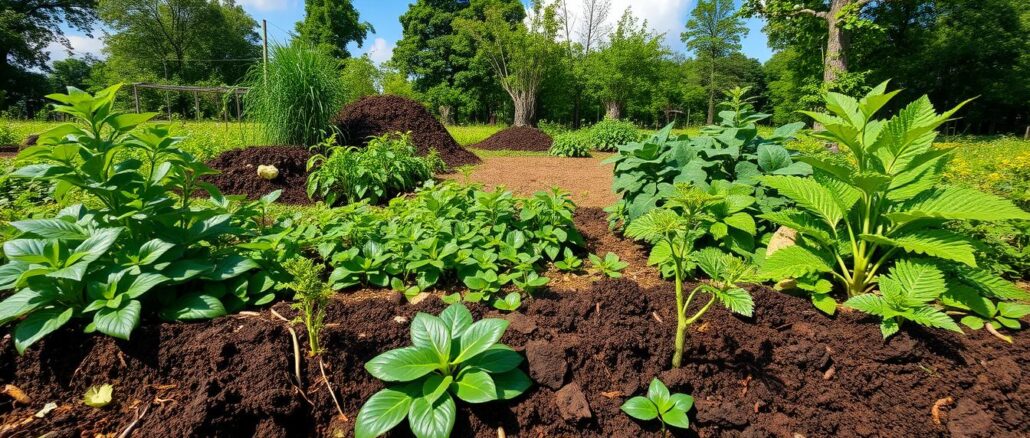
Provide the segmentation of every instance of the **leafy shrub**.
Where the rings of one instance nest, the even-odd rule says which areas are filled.
[[[484,319],[473,323],[473,316],[463,305],[455,304],[445,309],[438,317],[419,312],[411,322],[411,338],[414,345],[385,352],[365,363],[366,370],[375,377],[389,383],[388,387],[371,396],[359,411],[355,424],[355,437],[360,438],[374,438],[392,429],[407,417],[411,431],[418,437],[447,437],[451,435],[456,418],[455,398],[475,404],[501,400],[510,400],[522,394],[532,383],[528,376],[518,368],[523,361],[522,356],[499,341],[508,327],[508,321],[501,319]]]
[[[553,138],[561,134],[572,131],[567,125],[558,122],[554,122],[547,120],[540,120],[537,124],[537,128]]]
[[[0,121],[0,146],[7,145],[15,145],[21,141],[15,133],[13,129],[8,123]]]
[[[310,159],[307,165],[309,171],[307,191],[309,198],[323,198],[328,205],[335,205],[366,200],[373,204],[378,204],[392,198],[398,194],[409,192],[432,178],[435,172],[443,170],[444,164],[441,158],[433,151],[425,157],[416,155],[416,149],[407,134],[389,134],[371,139],[366,148],[334,146],[329,148],[325,155],[317,154]]]
[[[20,235],[4,244],[4,255],[11,261],[0,268],[0,289],[17,291],[0,304],[0,324],[17,322],[12,336],[19,352],[76,318],[91,319],[85,329],[127,340],[146,309],[162,308],[161,315],[169,319],[195,319],[210,318],[274,300],[276,260],[261,257],[268,244],[260,240],[259,233],[274,231],[257,224],[262,210],[273,197],[236,208],[212,186],[199,180],[213,170],[176,147],[178,139],[169,136],[166,126],[142,125],[156,114],[121,114],[112,109],[118,84],[93,96],[71,87],[68,94],[50,95],[56,101],[55,110],[70,115],[77,123],[62,124],[40,135],[39,144],[21,151],[18,161],[33,163],[19,168],[10,177],[39,180],[54,186],[54,197],[65,202],[73,193],[76,199],[91,199],[97,208],[74,205],[60,211],[55,218],[11,222]],[[209,203],[197,202],[195,195],[205,191],[213,197]]]
[[[689,420],[687,414],[694,406],[694,397],[683,393],[670,394],[669,390],[658,378],[654,378],[650,384],[646,397],[636,396],[627,401],[619,408],[628,415],[639,420],[648,421],[659,419],[662,423],[662,429],[665,430],[666,426],[671,426],[685,429],[689,428]]]
[[[410,197],[394,199],[384,209],[357,203],[334,210],[315,225],[320,231],[313,244],[323,259],[328,260],[333,269],[329,281],[336,290],[361,284],[398,290],[410,297],[443,282],[462,282],[471,290],[462,297],[456,293],[445,298],[452,302],[462,299],[471,302],[487,301],[499,308],[509,309],[518,295],[502,297],[496,295],[508,284],[513,284],[527,294],[546,283],[546,278],[539,276],[547,261],[554,261],[567,250],[581,248],[584,243],[574,224],[572,217],[575,207],[567,194],[560,191],[540,192],[529,198],[517,198],[505,190],[485,191],[479,186],[463,186],[453,182],[430,183]]]
[[[670,196],[665,207],[653,209],[626,228],[626,236],[653,244],[648,263],[671,268],[675,283],[677,325],[675,345],[672,367],[681,366],[687,328],[705,314],[716,300],[733,312],[749,316],[753,313],[753,301],[749,293],[737,284],[755,280],[754,269],[748,263],[714,248],[707,248],[695,252],[695,243],[703,233],[700,222],[705,210],[712,201],[712,197],[700,189],[683,184],[678,184],[674,195]],[[712,281],[699,284],[688,296],[684,296],[683,283],[691,274],[695,267],[699,267]],[[711,295],[710,300],[693,315],[688,317],[687,312],[693,299],[700,290]]]
[[[302,43],[286,46],[274,45],[267,68],[267,75],[262,64],[256,64],[248,73],[246,81],[251,89],[246,96],[248,112],[260,125],[267,143],[284,145],[314,145],[332,128],[331,120],[345,103],[346,93],[340,74],[340,62],[331,55],[324,51],[310,47]]]
[[[806,112],[825,128],[813,135],[839,144],[851,163],[831,162],[812,156],[803,160],[817,169],[813,177],[763,176],[762,183],[795,201],[798,208],[766,213],[761,217],[798,231],[797,244],[773,252],[763,263],[764,276],[774,279],[793,278],[808,290],[824,296],[832,289],[823,276],[832,276],[847,292],[848,297],[879,295],[890,304],[902,298],[906,305],[957,307],[957,311],[981,306],[984,299],[992,302],[1030,299],[1030,294],[977,266],[973,241],[944,227],[950,221],[998,221],[1030,218],[1029,214],[1002,198],[972,189],[938,184],[951,151],[932,148],[936,128],[950,119],[962,105],[938,115],[926,96],[911,103],[889,120],[873,119],[877,112],[898,92],[886,92],[886,82],[859,100],[833,92],[824,95],[830,114]],[[897,331],[897,308],[893,309],[880,327],[885,337]],[[862,310],[871,310],[868,297],[848,302]],[[893,277],[882,278],[879,273],[896,265]],[[927,284],[945,285],[939,290],[927,291]],[[939,271],[945,279],[929,282]],[[912,277],[913,271],[928,278]]]
[[[549,152],[550,155],[562,157],[586,157],[590,156],[590,139],[587,133],[580,131],[570,131],[559,134],[553,138],[553,142]]]
[[[588,129],[589,138],[592,145],[596,150],[610,152],[616,151],[618,147],[637,140],[640,135],[635,125],[629,122],[616,120],[606,119],[597,123]]]

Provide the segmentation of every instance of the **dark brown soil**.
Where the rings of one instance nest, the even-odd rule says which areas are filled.
[[[606,279],[542,294],[527,301],[519,313],[504,315],[480,306],[470,306],[477,316],[505,317],[512,324],[502,341],[527,354],[526,369],[538,384],[511,404],[460,405],[454,436],[496,437],[501,427],[509,437],[658,437],[658,427],[634,421],[617,409],[626,398],[644,393],[649,380],[658,375],[675,391],[690,393],[697,399],[690,430],[676,436],[731,437],[856,436],[1017,437],[1030,435],[1030,381],[1022,380],[1030,362],[1030,335],[1017,332],[1013,346],[980,331],[962,335],[907,327],[888,342],[882,341],[876,322],[852,312],[828,319],[804,300],[755,286],[756,316],[743,318],[716,307],[689,332],[684,368],[669,371],[674,325],[672,285],[663,282],[647,288],[630,279]],[[352,436],[353,420],[362,402],[383,386],[363,369],[364,362],[383,351],[408,344],[407,323],[417,311],[437,313],[445,306],[433,297],[415,306],[361,294],[341,297],[330,306],[324,337],[326,371],[349,421],[341,418],[321,380],[317,359],[303,358],[303,385],[312,405],[303,400],[291,382],[293,356],[289,332],[266,311],[193,324],[145,323],[129,343],[63,329],[18,358],[8,336],[0,340],[0,384],[15,384],[33,398],[29,406],[15,405],[0,394],[0,436],[92,436],[96,433],[120,433],[134,420],[136,409],[150,406],[133,435],[151,437],[186,436]],[[576,216],[593,252],[616,251],[635,264],[642,259],[639,246],[596,235],[603,212],[592,210]],[[83,406],[79,400],[90,384],[114,383],[116,402],[101,411]],[[60,406],[41,420],[32,416],[50,400]],[[935,403],[950,397],[952,403],[940,402],[938,425],[931,414]],[[275,309],[290,318],[289,306],[278,304]],[[403,426],[389,436],[409,436]]]
[[[306,164],[311,155],[307,148],[295,146],[257,146],[227,151],[206,164],[222,173],[205,179],[218,187],[224,194],[245,195],[250,199],[256,199],[276,190],[283,190],[279,202],[291,204],[306,204],[311,202],[306,193],[307,179]],[[266,180],[259,177],[257,171],[258,165],[274,165],[279,171],[279,176],[273,180]]]
[[[12,158],[16,156],[21,149],[21,146],[12,144],[10,145],[0,145],[0,158]]]
[[[416,101],[398,96],[383,95],[365,97],[343,108],[334,121],[336,125],[345,136],[347,144],[358,144],[365,145],[370,137],[396,132],[410,132],[412,140],[416,146],[420,155],[425,155],[432,149],[436,150],[447,165],[451,168],[469,164],[476,164],[480,162],[478,157],[459,145],[440,122],[436,120],[428,110]]]
[[[498,132],[485,140],[471,147],[488,150],[508,150],[542,152],[547,152],[550,148],[553,142],[552,138],[544,132],[532,127],[512,127]]]

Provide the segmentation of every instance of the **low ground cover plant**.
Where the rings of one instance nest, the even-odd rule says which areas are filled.
[[[625,414],[642,421],[649,421],[657,419],[662,423],[662,431],[666,431],[667,426],[685,429],[689,429],[689,420],[687,413],[693,408],[694,398],[690,395],[679,393],[672,394],[666,386],[658,378],[654,378],[651,382],[646,396],[638,396],[630,398],[620,408]]]
[[[687,328],[699,319],[718,301],[732,312],[748,316],[752,315],[754,305],[750,294],[739,285],[757,280],[754,267],[746,261],[710,247],[696,251],[696,242],[704,233],[701,219],[708,204],[712,203],[712,197],[700,189],[684,184],[678,184],[676,193],[669,198],[665,207],[654,209],[631,223],[625,230],[628,237],[649,242],[653,247],[647,263],[660,266],[665,270],[671,270],[675,285],[677,325],[674,355],[672,361],[672,367],[679,367],[682,363]],[[692,277],[696,268],[700,268],[710,279],[704,280],[686,296],[684,289],[684,281]],[[710,295],[709,301],[692,315],[688,316],[688,308],[699,291]]]
[[[562,157],[586,157],[590,156],[590,139],[589,134],[582,131],[566,131],[558,134],[554,136],[552,145],[549,151],[550,155]]]
[[[746,89],[737,89],[729,93],[729,101],[722,104],[726,109],[720,113],[721,124],[707,127],[698,137],[672,136],[672,124],[666,127],[648,139],[619,146],[617,154],[604,162],[614,164],[615,181],[611,189],[623,197],[618,203],[608,208],[610,224],[615,228],[628,225],[654,208],[662,207],[679,182],[690,184],[720,199],[711,205],[705,217],[708,243],[749,258],[759,243],[776,230],[771,222],[754,218],[761,212],[775,211],[788,205],[788,200],[760,186],[757,178],[762,175],[806,175],[811,173],[811,166],[796,160],[796,155],[783,146],[804,125],[800,123],[781,126],[768,138],[759,137],[756,123],[769,117],[765,114],[755,113],[746,99]]]
[[[437,184],[431,183],[410,197],[393,199],[384,209],[356,203],[333,211],[316,224],[321,233],[312,244],[333,269],[329,281],[336,290],[360,285],[395,289],[410,297],[441,284],[460,282],[470,289],[463,297],[453,293],[444,298],[450,301],[486,302],[508,309],[515,300],[499,294],[511,284],[527,294],[547,283],[540,275],[548,262],[558,261],[566,252],[582,248],[584,243],[572,220],[575,204],[562,191],[540,192],[530,198],[519,198],[502,189],[487,191],[476,185],[466,186],[451,181]]]
[[[76,204],[61,210],[55,217],[15,221],[10,224],[19,233],[2,247],[8,262],[0,267],[0,289],[15,292],[0,303],[0,324],[16,323],[12,338],[19,353],[74,319],[88,320],[85,330],[127,340],[145,312],[159,312],[164,319],[207,319],[273,300],[277,286],[277,260],[263,257],[261,237],[280,230],[260,224],[260,212],[275,196],[241,206],[223,197],[215,187],[199,180],[213,170],[176,147],[178,142],[163,125],[142,125],[156,114],[121,114],[112,108],[117,85],[92,95],[70,87],[68,94],[53,94],[54,110],[69,115],[75,122],[58,125],[40,136],[38,145],[22,150],[17,159],[23,164],[9,177],[39,180],[53,186],[53,195],[57,200],[87,199],[93,207]],[[209,202],[195,198],[202,192],[211,195]]]
[[[356,438],[374,438],[392,429],[407,417],[411,431],[418,437],[427,438],[444,438],[450,436],[456,419],[456,399],[472,404],[517,398],[533,383],[519,367],[523,360],[521,355],[499,341],[508,327],[508,321],[501,319],[484,319],[474,322],[471,313],[462,305],[454,303],[437,316],[419,312],[411,322],[411,346],[385,352],[367,362],[365,368],[370,374],[390,385],[368,399],[359,411],[355,424]]]
[[[618,147],[637,140],[639,137],[639,132],[634,124],[629,122],[609,119],[605,119],[597,123],[586,130],[591,146],[598,151],[612,152],[616,151]]]
[[[1007,200],[969,188],[941,184],[942,171],[953,152],[932,147],[937,127],[949,120],[962,105],[938,115],[926,96],[909,104],[891,119],[875,119],[876,115],[898,92],[887,92],[884,82],[859,100],[832,92],[825,97],[829,114],[808,112],[824,128],[812,135],[837,143],[849,160],[843,162],[811,157],[801,159],[817,169],[813,177],[762,176],[762,183],[794,201],[798,208],[764,213],[762,218],[798,231],[795,245],[775,251],[763,261],[763,275],[773,280],[792,278],[803,288],[824,296],[832,289],[825,277],[833,278],[845,291],[854,307],[887,317],[881,327],[885,337],[897,331],[897,317],[912,319],[909,313],[898,313],[898,303],[918,309],[949,307],[958,312],[984,306],[984,299],[996,308],[999,302],[1030,300],[1030,294],[978,266],[971,238],[947,229],[946,224],[957,221],[997,221],[1030,219],[1030,215]],[[946,321],[934,319],[939,327],[953,328]],[[894,266],[894,276],[884,277],[880,274]],[[930,292],[925,285],[932,284],[943,287]],[[943,275],[943,283],[936,280],[938,271]],[[930,314],[919,309],[914,315]],[[880,304],[894,304],[889,309]]]
[[[307,165],[309,173],[307,189],[308,197],[324,199],[328,205],[333,206],[365,200],[372,204],[380,204],[399,194],[410,192],[432,178],[435,173],[443,170],[444,163],[435,150],[425,157],[418,156],[409,134],[395,133],[385,135],[371,139],[366,147],[340,146],[314,147],[322,152],[311,157]]]
[[[621,260],[618,255],[608,251],[603,258],[594,254],[589,254],[589,259],[593,269],[598,273],[613,278],[621,278],[622,276],[621,271],[627,267],[628,263]]]

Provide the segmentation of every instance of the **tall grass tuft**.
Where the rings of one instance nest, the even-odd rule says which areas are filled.
[[[331,119],[341,108],[345,101],[345,89],[340,77],[340,61],[324,52],[299,43],[288,46],[273,46],[267,70],[267,79],[261,65],[257,65],[248,73],[247,82],[251,88],[247,96],[247,110],[251,117],[260,124],[265,140],[273,144],[288,145],[315,145],[332,130]]]

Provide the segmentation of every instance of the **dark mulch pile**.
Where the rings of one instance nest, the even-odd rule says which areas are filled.
[[[509,150],[524,151],[545,152],[549,150],[553,142],[552,138],[544,132],[532,127],[513,127],[501,131],[491,136],[485,140],[473,146],[474,148],[490,150]]]
[[[22,146],[10,144],[8,145],[0,145],[0,158],[12,158],[16,156],[20,150]]]
[[[307,148],[295,146],[256,146],[246,148],[226,151],[206,164],[222,172],[220,174],[205,178],[226,194],[245,195],[250,199],[256,199],[276,190],[283,190],[279,202],[294,204],[306,204],[311,202],[306,193],[307,178],[306,165],[311,155]],[[258,165],[274,165],[279,171],[279,176],[271,181],[260,178],[257,174]]]
[[[398,96],[383,95],[365,97],[343,108],[333,122],[346,136],[347,144],[367,144],[368,138],[394,132],[410,132],[420,155],[425,155],[432,149],[437,150],[444,162],[451,168],[469,164],[477,164],[481,161],[477,156],[460,146],[441,123],[435,119],[427,109],[416,101]]]
[[[545,292],[527,302],[519,313],[500,315],[484,306],[470,306],[476,316],[504,317],[512,323],[502,341],[525,353],[535,386],[511,404],[460,405],[454,437],[496,437],[500,426],[509,437],[661,437],[657,424],[636,422],[617,409],[630,396],[644,394],[649,380],[658,375],[675,391],[693,394],[697,400],[690,432],[676,431],[676,436],[729,437],[854,436],[1013,437],[1030,435],[1030,381],[1022,379],[1030,361],[1030,333],[1016,333],[1014,345],[1004,344],[983,331],[960,335],[908,326],[888,342],[882,341],[876,322],[854,312],[831,318],[818,314],[806,300],[755,287],[756,312],[753,318],[734,316],[717,306],[689,332],[684,368],[669,371],[675,323],[672,285],[643,288],[627,274],[627,279],[594,281],[577,291]],[[326,371],[349,421],[342,420],[322,382],[317,359],[303,358],[303,385],[312,405],[302,400],[291,382],[293,359],[290,337],[282,323],[263,313],[191,324],[145,322],[127,343],[65,327],[18,358],[8,335],[0,339],[0,384],[15,384],[33,398],[29,406],[14,405],[0,394],[0,436],[74,437],[122,431],[134,420],[136,409],[151,405],[134,436],[352,436],[353,421],[362,403],[383,386],[363,369],[364,362],[385,350],[409,344],[408,323],[417,311],[437,313],[445,306],[432,297],[416,306],[381,298],[341,298],[330,306],[324,337]],[[101,411],[83,406],[79,399],[90,385],[114,383],[115,402]],[[60,406],[43,419],[27,420],[51,400]],[[608,240],[588,235],[592,252]],[[938,425],[931,414],[934,403],[952,397],[940,404]],[[288,318],[294,315],[284,302],[275,307]],[[602,220],[599,214],[579,215],[578,220]],[[389,436],[410,436],[403,425]]]

